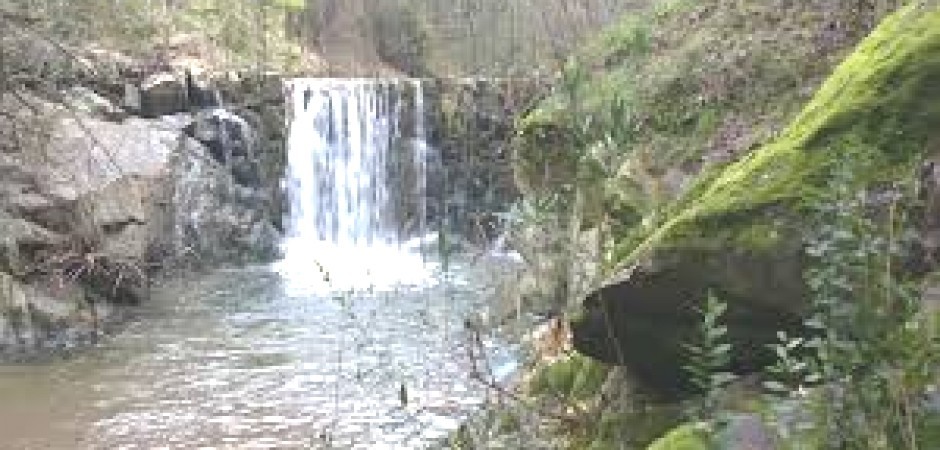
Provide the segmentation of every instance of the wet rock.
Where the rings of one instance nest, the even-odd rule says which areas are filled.
[[[233,174],[213,159],[207,149],[194,140],[188,139],[183,142],[181,151],[173,160],[171,168],[171,183],[167,185],[167,220],[164,226],[162,245],[171,248],[173,253],[191,255],[195,261],[204,263],[224,261],[234,263],[266,259],[276,255],[278,235],[267,215],[270,210],[270,201],[261,191],[236,184]]]
[[[215,160],[226,165],[233,157],[251,157],[257,141],[256,134],[248,122],[241,117],[223,109],[213,109],[198,112],[193,121],[186,129],[187,134],[207,147]]]
[[[25,284],[9,274],[0,272],[0,354],[18,353],[33,350],[53,342],[58,334],[69,328],[74,332],[85,334],[93,333],[96,322],[77,320],[84,305],[82,290],[74,285],[57,286],[50,280],[44,283]],[[108,310],[103,308],[101,316],[107,317]]]

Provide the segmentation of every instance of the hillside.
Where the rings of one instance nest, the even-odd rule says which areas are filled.
[[[602,419],[589,421],[569,439],[576,448],[615,448],[620,441],[643,447],[649,434],[686,414],[700,420],[753,414],[772,422],[761,436],[773,435],[778,404],[759,395],[761,380],[783,388],[774,376],[790,348],[808,352],[796,373],[830,381],[812,392],[840,406],[820,413],[808,448],[829,448],[816,439],[916,441],[929,424],[930,413],[915,410],[902,419],[853,402],[876,401],[875,406],[904,400],[879,390],[877,400],[827,398],[829,388],[866,389],[894,378],[878,373],[853,381],[835,381],[809,367],[855,370],[858,357],[904,371],[907,363],[927,364],[926,379],[905,396],[936,383],[936,359],[906,354],[895,345],[900,336],[930,348],[932,318],[920,301],[924,271],[936,270],[920,254],[932,254],[933,174],[925,161],[935,155],[940,92],[931,80],[939,76],[940,26],[936,5],[888,3],[860,7],[857,2],[674,2],[661,3],[612,27],[571,59],[554,93],[519,121],[515,174],[529,202],[543,205],[542,214],[560,216],[562,250],[542,256],[561,260],[571,277],[563,306],[570,312],[575,350],[592,358],[558,362],[543,371],[573,404],[585,405],[585,389],[600,394],[596,410]],[[841,407],[872,420],[908,420],[912,435],[900,438],[883,428],[824,428],[841,419]],[[713,438],[726,443],[731,429],[712,435],[695,426],[682,428],[653,447],[698,449]],[[803,338],[780,341],[819,329],[850,342],[851,350],[836,350]],[[637,426],[637,387],[672,406],[657,405]],[[609,368],[607,380],[587,387],[580,382],[600,367]],[[726,392],[728,372],[751,380]],[[898,323],[918,323],[923,333],[904,332]],[[676,396],[705,410],[676,406]],[[798,407],[817,408],[818,396]],[[815,344],[833,353],[812,354]],[[594,275],[575,283],[584,272]]]

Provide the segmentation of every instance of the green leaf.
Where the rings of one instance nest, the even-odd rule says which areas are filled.
[[[803,338],[796,338],[786,343],[786,347],[791,350],[796,348],[803,344],[804,340]]]
[[[727,343],[726,343],[718,345],[715,349],[714,354],[727,355],[725,354],[731,353],[730,352],[732,348],[731,344]]]

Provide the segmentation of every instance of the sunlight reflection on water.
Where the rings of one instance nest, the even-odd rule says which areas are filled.
[[[438,442],[483,405],[487,394],[471,376],[471,363],[468,357],[469,334],[462,319],[489,307],[494,300],[493,270],[481,271],[455,264],[455,274],[430,285],[343,294],[342,298],[299,292],[292,281],[266,269],[230,270],[173,282],[157,287],[153,301],[144,305],[139,317],[122,332],[99,347],[69,360],[0,371],[0,438],[11,448],[271,448],[422,448]],[[513,367],[513,349],[494,336],[485,338],[495,367]],[[407,390],[408,405],[401,405],[400,391],[403,384]],[[13,427],[17,420],[44,426]]]

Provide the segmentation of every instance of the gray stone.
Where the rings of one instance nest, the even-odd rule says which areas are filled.
[[[127,117],[127,113],[107,99],[90,89],[82,86],[76,86],[67,90],[64,95],[64,104],[74,111],[109,120],[121,120]]]
[[[252,158],[257,144],[257,138],[256,133],[244,118],[223,109],[213,109],[197,112],[192,124],[186,129],[189,135],[207,147],[214,159],[225,165],[234,157],[241,157]]]
[[[610,363],[627,366],[647,388],[668,397],[680,397],[696,390],[684,368],[687,353],[684,345],[695,340],[701,321],[701,307],[710,293],[729,304],[722,323],[728,327],[727,342],[732,345],[731,362],[727,370],[740,374],[754,373],[774,362],[775,358],[768,346],[778,341],[776,334],[780,330],[794,336],[804,333],[803,322],[808,306],[803,277],[803,253],[800,239],[796,234],[781,238],[779,244],[762,249],[724,247],[719,240],[712,241],[714,245],[689,241],[682,246],[664,250],[651,257],[650,264],[635,267],[632,273],[611,279],[606,285],[591,292],[584,301],[584,312],[572,325],[575,348],[582,353]]]
[[[175,74],[167,72],[160,72],[147,77],[141,85],[140,90],[140,116],[151,118],[183,112],[187,110],[187,95],[185,81]]]
[[[0,272],[0,353],[12,351],[17,352],[40,347],[49,342],[56,333],[63,331],[67,324],[71,324],[73,330],[80,330],[84,334],[91,333],[96,325],[87,320],[87,316],[83,319],[80,311],[84,302],[81,290],[77,285],[55,286],[51,279],[45,284],[24,284],[9,274]]]
[[[773,434],[758,416],[751,414],[739,414],[731,417],[728,422],[717,437],[719,444],[719,448],[727,450],[772,450],[776,449],[775,440]]]
[[[129,112],[135,114],[142,114],[142,103],[140,87],[130,83],[125,83],[124,86],[123,107]]]
[[[95,111],[44,105],[49,137],[41,153],[30,148],[16,153],[0,153],[0,243],[0,272],[10,275],[2,280],[6,291],[0,311],[0,347],[47,340],[51,336],[73,336],[72,330],[88,329],[88,312],[78,311],[82,305],[93,304],[99,310],[112,303],[134,303],[148,296],[140,272],[154,262],[173,267],[178,262],[209,264],[254,261],[275,256],[279,237],[268,216],[274,209],[267,193],[241,184],[260,185],[256,162],[248,158],[255,133],[242,119],[217,111],[221,127],[233,127],[245,146],[231,167],[215,161],[208,148],[185,134],[184,129],[193,121],[191,115],[169,115],[157,119],[129,118],[119,123],[106,120]],[[108,266],[110,271],[89,271],[77,280],[46,279],[24,268],[49,263],[48,256],[64,256],[69,251],[75,261],[93,254],[95,263]],[[113,275],[119,266],[123,276]]]

